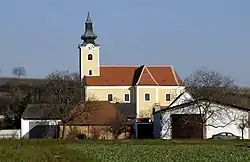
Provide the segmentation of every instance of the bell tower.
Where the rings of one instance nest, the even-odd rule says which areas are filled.
[[[83,41],[83,43],[78,45],[79,51],[79,58],[80,64],[79,62],[80,74],[82,80],[84,76],[100,76],[100,68],[99,49],[100,47],[95,41],[97,37],[93,30],[93,24],[90,15],[89,11],[87,17],[85,24],[85,31],[81,38]]]

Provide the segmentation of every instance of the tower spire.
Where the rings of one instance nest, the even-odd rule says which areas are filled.
[[[92,23],[91,17],[90,16],[90,12],[88,12],[87,18],[85,23]]]
[[[90,43],[95,44],[95,40],[97,37],[93,30],[93,24],[91,19],[90,12],[88,12],[87,18],[85,24],[85,31],[83,35],[81,37],[82,41],[83,39],[83,44],[86,44]]]

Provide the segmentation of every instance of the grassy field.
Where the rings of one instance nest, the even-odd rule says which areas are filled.
[[[46,161],[59,161],[64,162],[69,161],[76,162],[80,161],[83,162],[85,161],[90,162],[94,161],[109,162],[149,162],[154,161],[163,162],[200,162],[198,161],[207,162],[233,162],[231,161],[240,162],[250,161],[250,148],[246,147],[250,141],[210,141],[206,140],[200,141],[194,141],[190,140],[184,141],[172,141],[150,140],[132,140],[110,141],[72,141],[50,140],[0,140],[0,161],[11,161],[16,162],[23,161],[27,162]]]

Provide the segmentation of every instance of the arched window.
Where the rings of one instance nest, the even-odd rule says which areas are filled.
[[[92,70],[89,70],[89,75],[92,75]]]
[[[92,54],[88,54],[88,60],[93,60],[93,55]]]
[[[113,101],[113,94],[108,94],[108,95],[107,98],[108,96],[108,101]]]
[[[150,101],[150,94],[149,93],[145,93],[144,100],[146,101]]]
[[[167,93],[165,95],[165,100],[167,101],[171,101],[171,94]]]

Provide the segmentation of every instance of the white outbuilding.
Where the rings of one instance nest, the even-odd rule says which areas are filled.
[[[59,135],[59,127],[58,123],[60,122],[59,113],[55,111],[56,109],[45,107],[41,104],[29,104],[25,110],[22,116],[21,121],[21,138],[57,138]]]
[[[249,139],[249,134],[250,132],[247,124],[249,119],[249,108],[241,107],[240,106],[223,103],[216,101],[208,103],[206,100],[200,101],[195,101],[189,93],[185,92],[177,97],[168,107],[162,107],[155,110],[154,117],[155,122],[154,125],[155,126],[154,131],[155,138],[168,139],[179,139],[183,138],[188,139],[192,138],[195,139],[210,139],[213,135],[224,132],[228,132],[241,137],[243,136],[244,139]],[[241,127],[244,126],[244,128]]]

